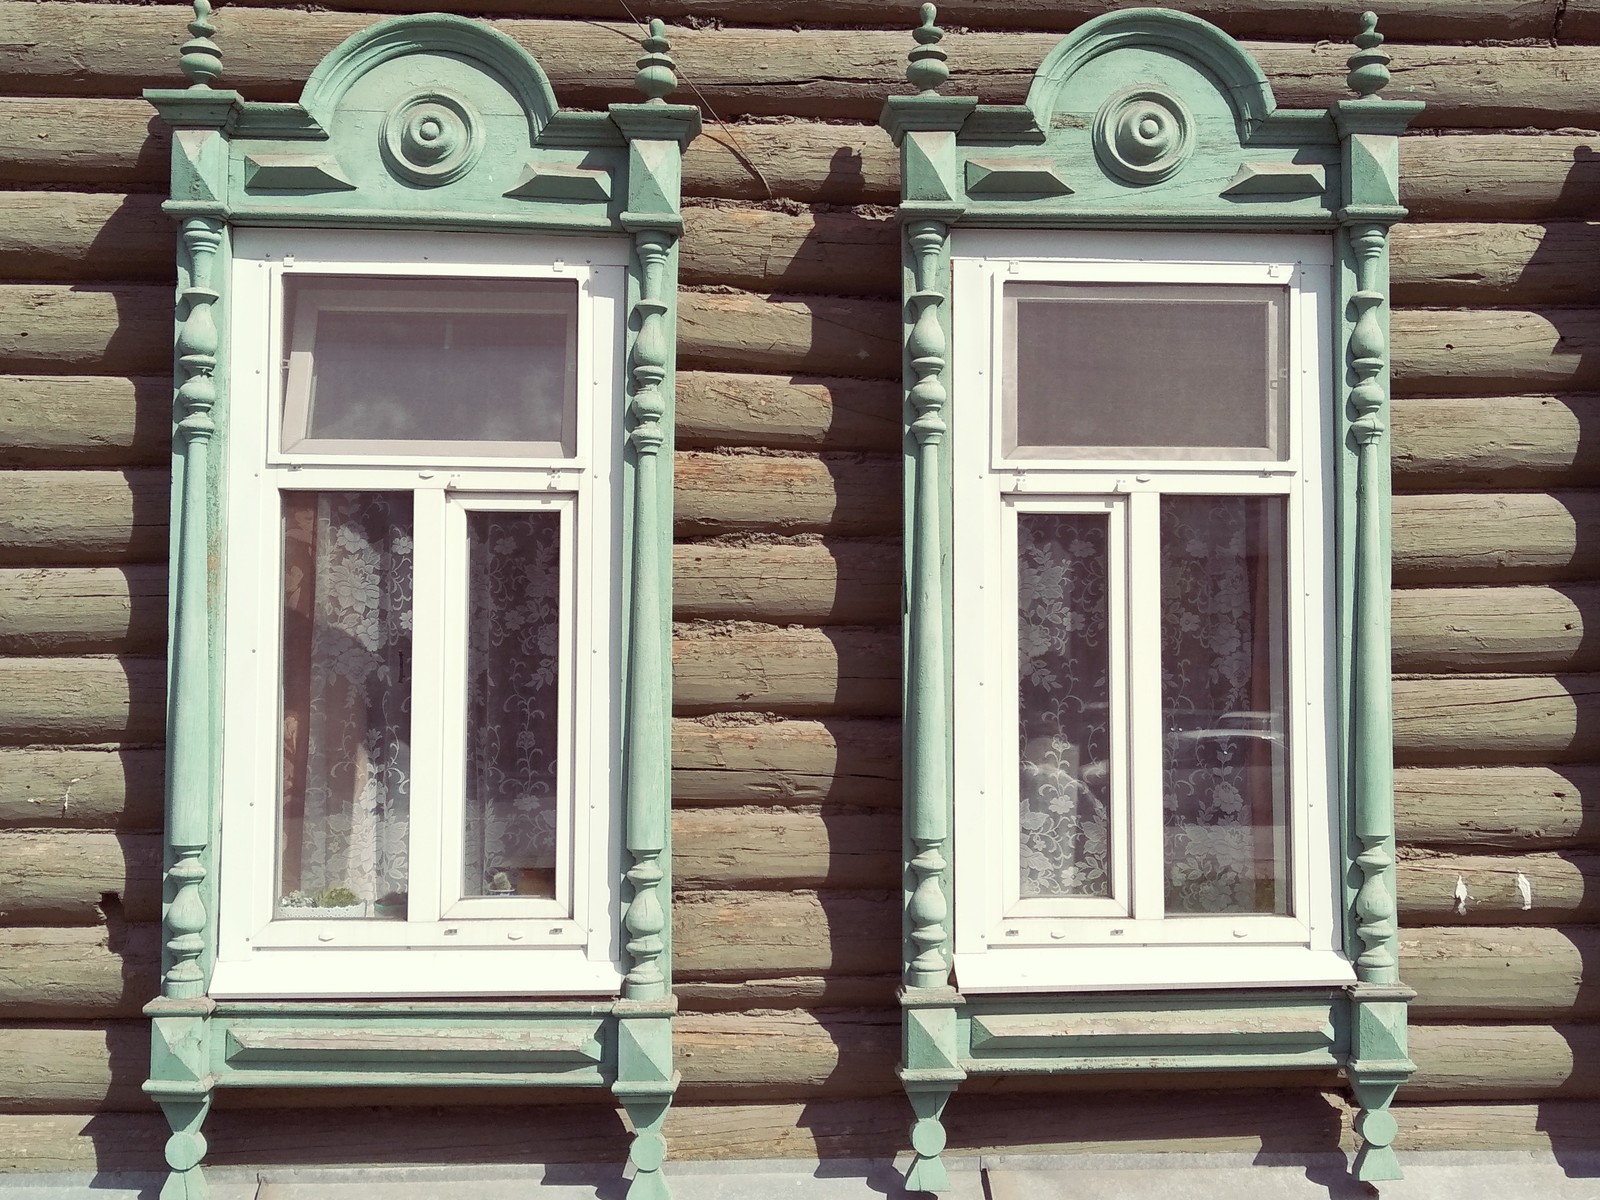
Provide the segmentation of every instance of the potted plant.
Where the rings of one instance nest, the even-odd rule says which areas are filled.
[[[346,919],[366,917],[367,906],[356,893],[347,887],[335,886],[314,894],[299,890],[291,891],[281,899],[278,912],[279,919],[299,920],[318,919]]]

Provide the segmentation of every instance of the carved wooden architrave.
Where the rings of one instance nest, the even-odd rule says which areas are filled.
[[[1406,215],[1398,200],[1398,136],[1423,105],[1378,98],[1390,75],[1373,13],[1364,14],[1347,82],[1357,96],[1322,111],[1279,110],[1260,66],[1229,36],[1200,18],[1162,9],[1114,11],[1087,22],[1046,56],[1022,105],[990,105],[938,93],[949,73],[933,6],[925,3],[906,75],[918,94],[889,98],[880,121],[900,149],[902,181],[906,470],[903,1045],[900,1074],[915,1113],[910,1189],[945,1189],[943,1108],[969,1073],[1053,1073],[1162,1066],[1207,1069],[1342,1066],[1361,1109],[1356,1176],[1369,1182],[1399,1177],[1390,1102],[1413,1068],[1406,1054],[1407,989],[1398,982],[1389,649],[1388,228]],[[1346,950],[1358,980],[1349,988],[1161,993],[965,996],[951,986],[952,673],[951,482],[947,455],[950,231],[952,227],[1326,231],[1336,242],[1336,535],[1339,779]],[[1115,1042],[1091,1036],[1096,1027],[1120,1030]]]
[[[189,87],[145,92],[174,132],[170,213],[179,224],[173,475],[166,867],[161,995],[146,1008],[154,1024],[149,1092],[170,1121],[164,1200],[205,1197],[203,1124],[216,1086],[413,1086],[450,1082],[453,1073],[508,1086],[608,1086],[633,1122],[631,1200],[666,1200],[661,1127],[674,1090],[668,868],[672,443],[681,154],[700,126],[697,108],[665,103],[677,76],[659,20],[645,34],[636,83],[644,100],[598,112],[562,112],[537,61],[517,44],[482,23],[442,14],[383,19],[335,48],[312,74],[297,104],[253,103],[211,84],[223,71],[208,0],[198,0],[180,62]],[[630,552],[621,566],[624,680],[623,843],[628,865],[619,921],[627,974],[614,1000],[364,1002],[216,1001],[206,995],[217,946],[215,846],[221,799],[222,582],[228,546],[220,516],[228,410],[225,382],[231,228],[241,224],[374,229],[435,229],[626,235],[631,241],[621,524]]]

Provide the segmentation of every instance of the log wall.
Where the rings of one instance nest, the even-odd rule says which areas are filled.
[[[908,1114],[896,1085],[899,807],[899,324],[894,151],[870,120],[900,81],[913,5],[885,0],[816,0],[804,30],[773,0],[663,0],[679,61],[715,114],[685,160],[673,766],[682,1098],[668,1125],[680,1152],[697,1157],[883,1156],[903,1147]],[[1417,218],[1394,236],[1396,778],[1405,977],[1416,987],[1415,1081],[1402,1095],[1400,1145],[1435,1149],[1585,1146],[1600,1128],[1600,428],[1600,134],[1600,6],[1589,0],[1389,0],[1382,21],[1397,59],[1391,94],[1429,101],[1420,129],[1402,142],[1403,197]],[[0,1169],[154,1169],[163,1127],[140,1093],[148,1041],[138,1010],[154,989],[157,947],[172,236],[159,210],[169,143],[137,89],[173,81],[186,10],[169,4],[0,3],[0,651]],[[393,1096],[224,1095],[210,1127],[218,1163],[619,1159],[625,1131],[603,1098],[489,1094]],[[1332,1078],[1089,1080],[1034,1096],[971,1085],[947,1114],[957,1149],[1349,1149],[1349,1111]],[[238,0],[218,15],[228,84],[256,99],[291,99],[322,53],[380,12],[434,9],[437,0],[331,0],[308,12],[271,0]],[[474,0],[459,10],[489,16],[538,55],[564,102],[582,107],[627,98],[636,50],[612,0]],[[1321,106],[1340,96],[1351,14],[1326,0],[1190,0],[1184,6],[1248,40],[1285,104]],[[1054,37],[1107,6],[1099,0],[952,1],[944,10],[956,90],[1014,101]],[[1212,1090],[1204,1105],[1167,1092]],[[298,1110],[335,1102],[337,1118]]]

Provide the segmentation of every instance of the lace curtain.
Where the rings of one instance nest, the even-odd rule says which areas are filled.
[[[470,602],[468,645],[468,746],[464,890],[469,896],[514,891],[519,894],[555,896],[557,817],[560,516],[553,511],[523,513],[476,512],[468,515]]]
[[[1165,746],[1163,774],[1167,912],[1287,912],[1286,873],[1276,846],[1286,824],[1282,633],[1282,500],[1276,497],[1163,497],[1161,516],[1162,576],[1162,675]]]
[[[1282,626],[1282,501],[1267,497],[1168,496],[1162,499],[1160,532],[1165,886],[1167,912],[1287,912],[1286,873],[1279,848],[1285,821]],[[1021,896],[1027,897],[1109,897],[1111,753],[1110,753],[1107,622],[1107,520],[1092,514],[1023,514],[1018,521]]]
[[[314,901],[335,889],[349,889],[362,904],[405,896],[408,884],[412,582],[412,500],[408,493],[288,492],[283,494],[284,538],[283,786],[281,892],[287,902]]]
[[[1108,867],[1111,764],[1108,713],[1107,519],[1093,514],[1020,514],[1018,519],[1020,699],[1021,895],[1025,897],[1108,897],[1111,885]]]

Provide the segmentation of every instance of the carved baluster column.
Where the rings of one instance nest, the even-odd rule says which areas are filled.
[[[675,345],[676,242],[683,226],[679,209],[682,149],[699,129],[698,109],[665,103],[678,82],[663,23],[651,20],[634,80],[645,103],[610,106],[610,117],[629,141],[628,205],[621,222],[633,233],[636,259],[629,359],[629,441],[632,457],[629,660],[626,720],[628,751],[624,776],[628,889],[623,917],[628,968],[617,1012],[617,1075],[612,1087],[635,1129],[629,1157],[634,1170],[628,1200],[667,1200],[668,1189],[661,1170],[667,1149],[661,1131],[678,1079],[672,1060],[671,938],[668,917],[670,624],[672,376]]]
[[[670,232],[649,228],[634,235],[642,281],[634,310],[639,322],[631,357],[630,441],[635,451],[633,601],[630,629],[632,686],[628,698],[628,726],[635,733],[629,750],[625,784],[627,800],[627,848],[632,861],[626,875],[631,889],[624,920],[630,964],[624,994],[634,1000],[657,999],[667,994],[662,962],[665,915],[660,892],[664,877],[661,860],[666,844],[667,770],[653,735],[641,737],[637,732],[665,727],[664,683],[669,657],[661,634],[662,595],[655,549],[662,535],[658,470],[665,435],[662,422],[666,409],[662,387],[667,371],[669,345],[665,326],[670,306],[663,298],[665,268],[674,237]]]
[[[1399,1087],[1414,1069],[1406,1049],[1406,1012],[1412,992],[1399,984],[1394,822],[1390,609],[1389,444],[1388,229],[1406,214],[1398,201],[1398,135],[1422,106],[1377,98],[1390,77],[1375,14],[1365,13],[1347,81],[1359,98],[1334,105],[1333,115],[1343,142],[1344,205],[1340,213],[1345,260],[1347,423],[1347,469],[1354,472],[1352,573],[1346,769],[1349,798],[1355,945],[1351,945],[1358,981],[1353,998],[1349,1077],[1361,1111],[1355,1125],[1363,1141],[1355,1165],[1357,1177],[1370,1182],[1401,1177],[1392,1144],[1397,1128],[1389,1107]]]
[[[947,637],[949,481],[945,452],[948,430],[949,229],[964,209],[956,179],[956,132],[977,103],[973,98],[945,97],[937,92],[950,74],[933,4],[923,4],[906,73],[919,94],[889,98],[880,120],[900,148],[905,259],[906,483],[906,591],[904,693],[905,946],[901,994],[903,1046],[899,1073],[915,1114],[910,1140],[916,1156],[905,1180],[911,1190],[936,1191],[949,1186],[940,1155],[946,1142],[941,1113],[966,1072],[959,1064],[959,996],[949,984],[951,964],[950,897],[951,742]]]
[[[210,88],[223,67],[207,0],[197,0],[179,62],[189,86],[145,93],[174,128],[171,196],[164,209],[179,221],[179,277],[175,347],[173,540],[168,693],[168,752],[163,970],[160,996],[145,1007],[152,1020],[151,1074],[144,1088],[162,1108],[172,1130],[165,1149],[169,1172],[161,1200],[201,1200],[209,1193],[200,1167],[207,1147],[201,1128],[211,1101],[207,955],[216,941],[207,864],[216,809],[214,759],[219,732],[216,725],[212,628],[219,615],[213,603],[218,570],[213,445],[216,438],[226,236],[226,142],[221,132],[239,102],[236,93]]]
[[[905,786],[909,795],[920,799],[908,816],[908,833],[914,852],[910,865],[912,880],[908,909],[912,957],[904,975],[907,987],[944,987],[949,977],[945,847],[950,832],[945,798],[949,791],[948,722],[943,592],[943,499],[941,451],[947,431],[945,412],[948,396],[943,377],[947,362],[947,340],[940,312],[947,299],[939,277],[948,227],[936,221],[917,221],[906,227],[907,243],[914,266],[915,288],[908,300],[912,318],[906,353],[915,379],[907,395],[915,416],[908,428],[913,440],[914,493],[908,531],[911,563],[906,704],[908,751]]]

